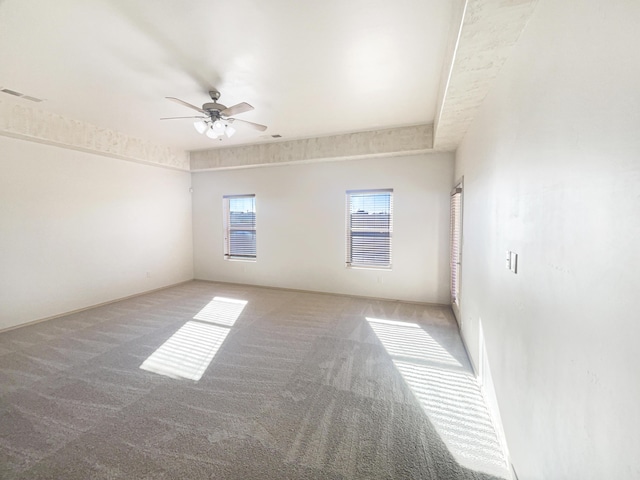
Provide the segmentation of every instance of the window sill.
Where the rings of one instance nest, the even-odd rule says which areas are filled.
[[[361,270],[371,270],[378,271],[383,270],[390,271],[392,270],[392,266],[377,266],[351,265],[347,265],[344,267],[348,269]]]
[[[237,262],[254,263],[258,260],[255,258],[251,258],[233,257],[224,257],[224,260],[226,261]]]

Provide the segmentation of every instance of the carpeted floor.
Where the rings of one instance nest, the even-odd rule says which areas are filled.
[[[18,479],[487,479],[507,476],[506,467],[449,309],[401,303],[195,281],[180,286],[0,334],[0,479]]]

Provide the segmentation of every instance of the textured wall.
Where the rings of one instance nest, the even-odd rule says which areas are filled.
[[[453,172],[453,155],[449,153],[432,153],[407,156],[308,164],[282,165],[265,168],[200,172],[192,174],[193,191],[194,261],[196,278],[213,280],[447,304],[449,300],[448,228],[449,222],[449,190]],[[392,270],[345,268],[345,194],[347,189],[394,188],[393,250]],[[223,229],[222,200],[224,194],[256,194],[257,262],[232,261],[223,259]]]
[[[0,99],[0,135],[9,136],[83,151],[128,160],[164,166],[184,170],[189,170],[189,160],[188,153],[172,149],[139,139],[130,137],[122,133],[77,120],[70,119],[25,105]]]
[[[640,2],[626,0],[565,2],[541,0],[535,12],[456,154],[457,176],[464,175],[464,190],[461,314],[463,335],[476,363],[479,357],[479,325],[481,319],[491,371],[511,454],[520,479],[589,480],[640,478],[640,370],[638,357],[640,270],[640,88],[640,57],[637,53]],[[519,253],[517,275],[505,268],[505,250]]]
[[[280,164],[285,163],[307,161],[353,159],[358,157],[418,153],[432,149],[433,133],[432,125],[417,125],[414,126],[304,139],[273,143],[226,148],[220,148],[191,152],[191,170],[198,170]]]
[[[120,160],[34,142],[0,136],[0,330],[9,327],[184,281],[193,279],[190,173]]]

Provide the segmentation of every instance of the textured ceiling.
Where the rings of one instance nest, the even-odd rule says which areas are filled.
[[[441,83],[442,92],[439,98],[438,113],[435,120],[434,148],[440,150],[455,150],[463,138],[494,81],[518,40],[537,4],[537,0],[517,0],[505,2],[498,0],[468,0],[465,5],[457,41],[450,42],[454,47],[448,57],[448,64],[444,71],[448,73],[448,81]]]
[[[280,134],[283,140],[321,136],[434,122],[443,67],[446,60],[451,33],[460,27],[455,14],[465,2],[448,0],[326,0],[321,2],[237,0],[231,1],[193,0],[0,0],[0,86],[46,100],[37,104],[19,98],[29,106],[170,147],[189,150],[272,141],[270,135]],[[241,128],[233,138],[218,142],[197,134],[190,120],[159,121],[160,117],[190,115],[192,111],[164,99],[172,95],[199,106],[208,101],[207,90],[215,86],[223,93],[220,101],[228,106],[245,100],[256,109],[237,117],[269,126],[265,134]]]

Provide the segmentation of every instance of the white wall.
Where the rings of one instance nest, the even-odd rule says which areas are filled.
[[[193,189],[194,260],[195,278],[289,288],[438,303],[449,303],[448,282],[449,268],[448,264],[449,190],[453,173],[453,154],[427,154],[413,156],[193,173]],[[347,189],[394,188],[393,267],[390,271],[345,268],[345,193]],[[222,195],[256,193],[257,227],[257,261],[253,263],[223,260]]]
[[[456,155],[456,177],[465,176],[461,311],[464,336],[474,358],[478,362],[478,319],[482,319],[489,361],[511,454],[519,479],[587,479],[640,478],[640,361],[637,354],[640,331],[637,297],[640,292],[640,135],[640,2],[623,0],[567,2],[542,0]],[[519,271],[516,276],[505,268],[505,250],[519,253]]]
[[[6,137],[0,137],[0,329],[78,309],[187,280],[193,278],[190,179],[190,173],[144,165]]]

